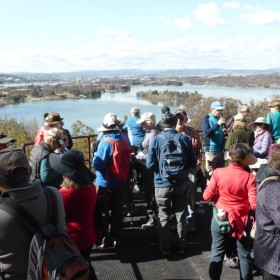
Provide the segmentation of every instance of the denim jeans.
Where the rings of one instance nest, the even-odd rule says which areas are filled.
[[[172,236],[170,226],[170,219],[172,214],[174,214],[176,219],[177,225],[177,237],[175,242],[177,248],[185,248],[186,226],[186,208],[187,198],[186,194],[187,188],[187,182],[183,182],[169,187],[159,188],[155,188],[155,195],[158,207],[159,229],[159,250],[169,250],[173,247],[172,240]]]
[[[223,262],[224,257],[226,248],[225,247],[226,243],[230,237],[228,234],[221,234],[219,231],[219,227],[217,222],[214,217],[212,217],[211,228],[212,241],[211,252],[211,261],[209,269],[209,275],[211,280],[219,280],[222,272]],[[236,240],[238,257],[240,266],[240,280],[253,280],[252,270],[253,264],[252,260],[250,256],[250,239],[243,237],[241,240]]]

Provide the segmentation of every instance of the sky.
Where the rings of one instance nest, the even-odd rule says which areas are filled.
[[[162,69],[203,69],[212,68],[235,69],[262,69],[280,68],[280,0],[251,0],[227,1],[223,0],[209,1],[198,0],[194,1],[186,0],[72,0],[13,0],[11,1],[1,1],[0,28],[0,73],[26,72],[65,72],[85,70],[108,70],[131,69],[151,70]]]

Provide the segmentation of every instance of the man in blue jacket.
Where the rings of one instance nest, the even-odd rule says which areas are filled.
[[[166,256],[169,255],[173,246],[170,225],[170,219],[172,214],[175,215],[177,223],[177,240],[175,246],[178,254],[184,254],[186,233],[186,211],[187,197],[188,175],[188,167],[195,168],[196,166],[196,157],[192,145],[191,139],[189,136],[181,134],[179,139],[181,147],[185,154],[186,162],[184,166],[184,179],[176,181],[173,181],[165,178],[162,174],[160,165],[162,154],[161,149],[165,140],[163,139],[174,139],[175,135],[179,133],[175,129],[177,122],[177,116],[167,112],[161,117],[161,127],[165,130],[151,140],[146,161],[147,168],[153,170],[154,172],[155,197],[158,205],[159,231],[159,249],[162,255]]]
[[[103,125],[97,130],[104,133],[98,146],[97,150],[93,156],[92,165],[96,172],[96,183],[98,187],[97,200],[95,215],[97,235],[99,235],[101,231],[103,235],[102,245],[101,243],[100,248],[115,246],[120,246],[123,215],[123,194],[129,178],[130,166],[130,159],[131,149],[126,136],[120,131],[119,124],[120,123],[116,115],[112,113],[109,113],[104,116]],[[109,226],[111,223],[111,228],[109,233]]]
[[[206,165],[205,163],[206,177],[209,180],[214,170],[219,167],[224,167],[224,144],[225,140],[224,131],[225,119],[221,116],[224,109],[223,103],[216,101],[211,104],[211,112],[202,119],[202,128],[204,136],[204,146]]]

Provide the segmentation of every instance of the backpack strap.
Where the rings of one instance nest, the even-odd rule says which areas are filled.
[[[58,225],[58,205],[56,196],[52,189],[48,187],[45,187],[44,190],[45,195],[46,195],[48,211],[47,209],[47,220],[49,223],[49,221],[55,224],[56,225]]]
[[[258,192],[266,186],[266,184],[264,184],[268,181],[272,181],[270,180],[275,181],[280,181],[280,176],[269,176],[260,183],[258,188]]]
[[[167,133],[159,133],[157,136],[163,140],[163,141],[168,140],[172,140],[179,141],[183,134],[178,132],[174,135],[174,137],[172,138],[168,138],[166,134]]]
[[[32,235],[38,230],[41,226],[35,217],[20,204],[17,202],[9,198],[2,198],[1,202],[0,203],[0,209],[2,209],[14,217],[19,224],[23,227]],[[50,201],[54,198],[50,197],[52,196],[56,199],[53,191],[46,187],[44,188],[43,188],[47,201],[47,209],[48,207],[47,216],[47,221],[51,221],[50,220],[51,215],[54,220],[56,216],[56,221],[58,221],[58,212],[57,203],[53,203]],[[54,214],[52,215],[49,214]]]
[[[0,209],[2,209],[9,214],[14,217],[16,221],[32,235],[36,232],[36,227],[37,221],[34,222],[36,223],[33,223],[33,215],[31,219],[29,219],[31,215],[28,213],[29,216],[24,215],[27,213],[26,209],[18,203],[13,200],[9,198],[4,198],[6,199],[2,199],[0,205]]]

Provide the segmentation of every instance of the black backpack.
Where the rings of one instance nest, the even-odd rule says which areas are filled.
[[[89,280],[89,266],[86,260],[81,255],[73,239],[69,236],[65,230],[58,227],[58,209],[54,192],[50,188],[46,187],[44,189],[48,204],[48,217],[50,222],[48,224],[41,226],[33,216],[22,206],[16,202],[8,198],[4,198],[0,203],[0,207],[7,212],[14,216],[17,221],[31,234],[32,238],[30,245],[27,280],[48,280],[70,279]]]

